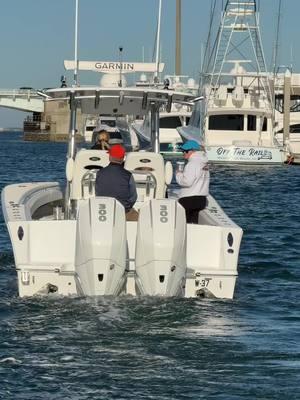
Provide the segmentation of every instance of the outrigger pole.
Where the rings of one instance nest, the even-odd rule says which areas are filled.
[[[76,122],[77,106],[77,102],[75,98],[75,90],[70,92],[70,120],[69,139],[68,154],[68,158],[75,159],[76,145],[75,139],[76,133]],[[78,18],[79,0],[75,0],[75,41],[74,64],[74,83],[75,89],[78,85]]]
[[[70,117],[69,138],[67,159],[66,172],[67,182],[65,192],[65,203],[64,218],[68,220],[71,216],[70,211],[71,211],[70,196],[70,182],[72,178],[70,173],[73,169],[73,165],[76,151],[76,130],[77,108],[77,103],[75,90],[70,93],[70,98],[69,102],[70,106]],[[72,86],[78,87],[78,16],[79,0],[75,0],[75,20],[74,57],[74,85]]]
[[[74,0],[76,1],[75,6],[75,41],[74,39],[75,44],[74,57],[74,85],[77,86],[78,82],[78,16],[79,0]]]
[[[67,182],[65,192],[65,208],[64,215],[65,219],[69,219],[71,216],[70,192],[70,188],[73,172],[73,166],[75,157],[76,149],[76,131],[77,109],[77,105],[76,94],[75,90],[70,93],[70,97],[69,101],[70,105],[70,125],[69,138],[67,159],[66,170],[66,174]]]
[[[181,0],[176,0],[176,47],[175,52],[176,50],[175,61],[175,75],[179,76],[180,74],[181,76]]]
[[[162,0],[159,0],[159,5],[158,22],[157,31],[156,50],[156,70],[154,76],[154,83],[158,83],[159,64],[159,58],[160,40],[160,36],[161,20],[161,16]]]

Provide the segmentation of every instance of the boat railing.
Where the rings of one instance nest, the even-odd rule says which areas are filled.
[[[151,171],[143,170],[135,170],[137,169],[130,171],[133,175],[136,185],[138,193],[139,191],[144,189],[145,195],[146,197],[150,197],[151,193],[151,188],[153,191],[153,196],[151,197],[155,198],[156,196],[157,184],[157,180],[155,176]]]
[[[95,195],[95,188],[96,174],[98,170],[98,169],[95,168],[86,172],[83,176],[81,182],[81,192],[82,198],[86,198],[87,194],[90,198],[91,197]]]
[[[142,198],[155,198],[157,190],[157,180],[154,174],[149,171],[145,171],[133,170],[132,173],[135,181],[138,194],[138,201]],[[83,176],[81,182],[81,195],[82,199],[95,196],[95,191],[96,173],[100,169],[96,168],[86,172]]]

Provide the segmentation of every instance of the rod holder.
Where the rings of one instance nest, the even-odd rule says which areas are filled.
[[[144,111],[147,107],[148,97],[148,92],[144,92],[143,95],[142,104],[142,108]]]
[[[151,115],[151,142],[152,148],[155,153],[159,153],[160,151],[159,132],[159,104],[152,102],[151,105],[150,109]]]
[[[95,93],[94,108],[97,109],[99,105],[100,101],[100,92],[98,89]]]
[[[170,113],[172,106],[173,97],[172,95],[168,95],[168,99],[166,107],[166,111],[169,113]]]

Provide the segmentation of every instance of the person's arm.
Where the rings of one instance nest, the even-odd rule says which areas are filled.
[[[182,187],[191,187],[193,184],[195,180],[195,177],[193,169],[191,166],[192,165],[187,164],[185,167],[183,172],[176,172],[176,182]]]
[[[137,194],[135,182],[133,176],[131,175],[129,182],[129,199],[130,205],[132,208],[137,199]]]

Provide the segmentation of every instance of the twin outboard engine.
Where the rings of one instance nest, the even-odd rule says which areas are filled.
[[[101,197],[91,198],[79,204],[76,238],[76,247],[75,268],[77,275],[83,294],[88,296],[103,295],[118,295],[124,287],[125,281],[126,256],[127,252],[126,227],[125,212],[124,208],[119,202],[112,198]]]
[[[76,242],[75,270],[82,294],[89,296],[104,295],[117,295],[125,290],[126,276],[127,241],[125,211],[123,206],[113,198],[97,197],[85,200],[79,204],[77,223]],[[183,295],[185,283],[186,269],[186,222],[185,211],[181,205],[174,200],[167,199],[159,200],[153,199],[143,205],[140,210],[137,226],[135,253],[136,285],[141,295],[178,296]]]
[[[140,210],[137,230],[135,262],[137,278],[137,285],[142,295],[149,295],[172,296],[182,295],[184,290],[186,270],[186,220],[184,208],[174,200],[165,199],[161,200],[151,200],[143,205]]]

